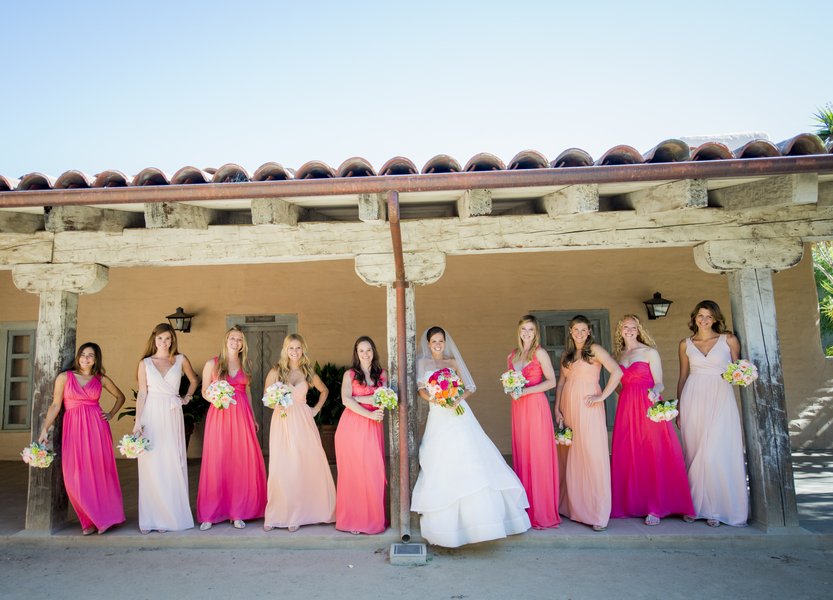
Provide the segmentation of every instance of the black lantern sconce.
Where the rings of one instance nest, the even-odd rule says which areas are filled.
[[[666,316],[673,301],[662,298],[660,292],[655,292],[650,300],[644,301],[648,315],[648,320],[653,320],[664,317]]]
[[[182,307],[177,307],[176,312],[166,316],[172,328],[176,331],[185,333],[190,332],[191,322],[194,315],[190,314],[184,312]]]

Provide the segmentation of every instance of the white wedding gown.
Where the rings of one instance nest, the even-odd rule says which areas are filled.
[[[463,400],[464,414],[459,416],[454,409],[441,407],[431,402],[426,428],[419,450],[420,471],[413,493],[411,509],[421,514],[420,525],[421,535],[431,544],[450,547],[496,539],[523,532],[530,528],[530,521],[526,511],[529,504],[521,482],[479,424],[468,404]],[[423,380],[428,381],[428,372]]]
[[[139,491],[139,528],[143,531],[176,531],[192,528],[194,524],[189,502],[188,482],[182,406],[178,396],[182,372],[182,355],[177,355],[174,364],[163,377],[156,368],[151,358],[144,359],[148,392],[142,416],[143,434],[150,442],[150,449],[138,457]]]

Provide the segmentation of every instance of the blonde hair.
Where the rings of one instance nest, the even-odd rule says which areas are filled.
[[[155,342],[155,338],[159,335],[166,332],[171,334],[172,339],[169,356],[174,356],[178,354],[178,349],[176,332],[169,323],[160,323],[155,326],[148,340],[144,351],[143,358],[151,357],[155,354],[157,349]]]
[[[243,337],[242,349],[239,352],[241,366],[247,378],[251,378],[251,368],[248,359],[248,344],[244,333],[238,325],[234,325],[226,332],[222,349],[218,357],[217,364],[215,368],[219,379],[223,379],[229,374],[228,361],[228,352],[227,345],[228,339],[232,332],[239,332]]]
[[[656,348],[656,343],[644,328],[641,322],[637,316],[633,314],[626,314],[618,321],[614,335],[613,349],[615,358],[619,359],[625,347],[624,340],[621,331],[623,325],[626,320],[631,320],[636,323],[638,332],[637,337],[638,341],[652,348]]]
[[[286,383],[290,372],[291,371],[287,349],[290,342],[295,341],[300,343],[302,348],[302,354],[299,366],[308,384],[312,383],[314,372],[309,358],[307,354],[308,348],[304,339],[300,334],[295,333],[291,333],[284,338],[278,362],[273,368],[277,370],[279,381]]]
[[[518,323],[517,332],[516,348],[512,355],[520,358],[522,362],[527,363],[531,362],[537,350],[541,344],[540,326],[536,317],[532,315],[529,314],[522,316]],[[535,327],[535,335],[529,350],[525,351],[522,339],[520,334],[522,325],[526,323],[532,323]]]

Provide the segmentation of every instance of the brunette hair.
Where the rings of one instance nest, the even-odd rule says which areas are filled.
[[[696,305],[690,314],[689,329],[695,334],[699,331],[696,322],[696,317],[700,309],[705,309],[709,311],[714,320],[712,324],[712,330],[716,333],[723,334],[728,332],[725,321],[725,318],[718,304],[711,300],[703,300]]]
[[[516,349],[513,353],[513,356],[518,356],[522,361],[527,363],[531,361],[541,343],[540,325],[536,317],[532,315],[528,314],[521,317],[518,323],[517,332]],[[535,336],[528,352],[524,350],[523,343],[520,336],[521,326],[526,323],[532,323],[535,327]]]
[[[160,323],[155,326],[148,340],[144,351],[143,358],[152,357],[156,352],[155,338],[159,335],[166,332],[171,334],[172,338],[170,349],[170,356],[174,356],[178,354],[178,349],[176,332],[169,323]]]
[[[372,339],[368,336],[359,336],[354,344],[352,359],[352,365],[351,369],[354,375],[354,380],[359,382],[362,385],[373,385],[377,386],[382,383],[380,380],[383,369],[379,361],[376,346]],[[361,366],[358,354],[358,345],[364,341],[370,344],[373,353],[373,357],[371,362],[370,375],[372,382],[365,381],[365,374]]]
[[[222,349],[218,357],[217,364],[215,368],[219,379],[225,378],[229,373],[228,365],[227,342],[229,337],[232,332],[239,332],[243,337],[243,342],[241,350],[239,352],[241,366],[247,378],[251,378],[251,367],[248,360],[248,344],[244,333],[238,325],[234,325],[226,332]]]
[[[586,362],[590,363],[594,356],[592,349],[594,342],[591,323],[588,318],[583,315],[576,315],[570,321],[568,327],[568,334],[566,337],[564,350],[561,356],[561,367],[567,367],[580,358]],[[581,351],[580,357],[576,357],[577,348],[572,336],[569,332],[574,326],[580,323],[586,325],[588,329],[589,334]]]
[[[278,373],[278,380],[282,382],[286,383],[291,369],[287,349],[290,342],[295,341],[301,343],[302,353],[299,366],[308,384],[312,383],[314,371],[308,356],[308,348],[304,339],[300,334],[294,333],[290,333],[284,338],[278,362],[274,367]]]
[[[94,377],[106,374],[102,362],[102,353],[99,345],[92,342],[88,342],[81,345],[78,349],[75,356],[72,368],[73,371],[81,371],[79,360],[84,349],[90,348],[94,351],[95,357],[94,365],[92,366],[91,373]]]
[[[426,335],[426,341],[430,341],[431,337],[437,333],[441,333],[444,340],[447,338],[445,330],[441,327],[437,326],[432,326],[427,330]]]
[[[618,359],[625,348],[624,340],[621,331],[623,323],[627,320],[632,320],[636,323],[638,331],[637,340],[649,347],[656,348],[656,343],[644,328],[641,322],[637,316],[632,314],[626,314],[618,322],[615,330],[613,348],[615,357]]]

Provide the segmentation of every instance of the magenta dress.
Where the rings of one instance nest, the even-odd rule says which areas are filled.
[[[248,378],[241,368],[234,376],[228,375],[225,379],[235,388],[234,398],[237,403],[220,410],[211,404],[207,414],[197,502],[197,519],[200,523],[207,522],[215,523],[227,520],[243,520],[263,518],[266,501],[266,477],[265,464],[257,438],[252,409],[246,390]]]
[[[656,423],[645,416],[652,402],[648,399],[648,390],[655,385],[649,364],[639,360],[628,367],[623,366],[622,388],[619,396],[613,433],[611,474],[612,480],[612,518],[644,517],[650,514],[661,518],[670,514],[693,515],[694,511],[681,447],[673,424],[668,421]]]
[[[347,409],[342,413],[335,435],[335,448],[338,473],[336,495],[336,530],[376,534],[383,532],[387,527],[385,508],[386,480],[383,433],[384,425]],[[372,403],[372,396],[377,387],[385,385],[384,378],[380,379],[379,386],[364,385],[355,380],[352,368],[349,372],[352,383],[352,396],[357,397],[365,396],[370,402],[360,404],[364,408],[373,412],[377,408]]]
[[[96,528],[101,531],[125,521],[122,495],[115,462],[112,436],[108,422],[102,418],[102,410],[99,404],[102,389],[101,376],[95,376],[82,387],[72,371],[68,370],[63,395],[64,414],[62,432],[62,453],[61,458],[64,481],[69,499],[80,521],[82,529]]]
[[[524,395],[511,403],[513,467],[524,488],[529,502],[528,514],[533,528],[538,529],[557,527],[561,523],[558,509],[559,487],[559,474],[552,414],[546,394],[542,392]],[[533,356],[532,361],[522,368],[522,372],[529,386],[538,385],[543,379],[543,372],[537,357]],[[510,369],[514,369],[512,362],[514,352],[508,356],[507,364]]]

